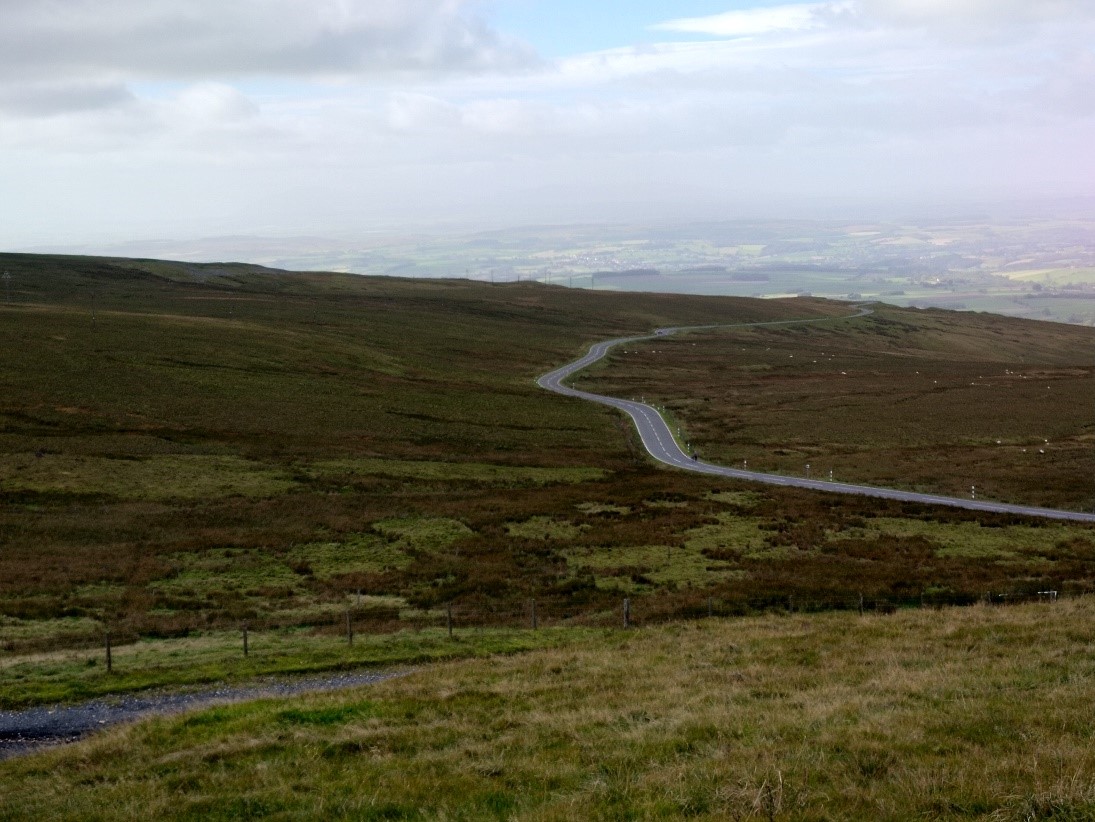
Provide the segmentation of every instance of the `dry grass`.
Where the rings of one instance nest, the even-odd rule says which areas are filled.
[[[1047,606],[906,611],[889,616],[817,615],[708,621],[590,637],[566,647],[501,658],[448,664],[358,692],[242,705],[120,730],[70,749],[0,766],[9,818],[126,818],[136,812],[169,818],[324,817],[338,818],[553,819],[693,818],[700,819],[1087,819],[1095,813],[1095,754],[1090,746],[1095,604],[1082,600]]]

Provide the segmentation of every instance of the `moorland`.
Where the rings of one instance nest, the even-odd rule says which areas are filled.
[[[533,378],[601,338],[674,325],[848,316],[848,305],[815,299],[773,300],[608,294],[543,286],[286,273],[252,267],[13,255],[0,260],[15,287],[4,313],[0,535],[0,634],[7,671],[24,654],[98,645],[108,629],[118,645],[222,631],[230,647],[239,628],[338,631],[347,608],[373,629],[441,626],[452,607],[463,624],[525,625],[534,598],[540,623],[615,624],[622,597],[632,597],[637,621],[711,609],[734,614],[797,601],[799,607],[858,607],[859,601],[964,601],[1047,590],[1089,591],[1095,549],[1091,528],[723,483],[658,468],[649,463],[622,417],[538,390]],[[880,307],[869,317],[782,328],[723,331],[637,345],[593,369],[586,381],[601,388],[661,398],[707,456],[771,470],[834,472],[841,478],[963,494],[971,483],[1002,499],[1085,509],[1091,505],[1090,329],[977,315]],[[25,679],[43,681],[33,665]]]
[[[1095,439],[1095,372],[1091,360],[1091,329],[1058,323],[1016,323],[1000,315],[900,308],[877,304],[871,315],[851,323],[824,323],[707,331],[631,344],[575,378],[576,387],[617,396],[642,396],[662,407],[680,424],[681,436],[715,462],[777,473],[839,479],[889,487],[1087,511],[1095,508],[1092,449]]]
[[[665,326],[831,317],[823,326],[705,332],[622,350],[583,378],[586,384],[660,400],[707,457],[774,471],[832,470],[840,478],[960,493],[972,482],[1001,499],[1080,508],[1092,505],[1090,462],[1091,329],[952,312],[880,307],[872,317],[851,318],[848,304],[812,298],[765,300],[592,292],[528,282],[499,284],[281,272],[252,266],[0,254],[11,288],[0,314],[0,708],[270,673],[453,660],[375,691],[223,709],[113,732],[73,750],[0,766],[13,816],[87,816],[95,800],[107,818],[153,807],[181,816],[323,813],[364,818],[634,816],[849,817],[874,807],[880,819],[1091,808],[1086,716],[1076,702],[1089,680],[1088,594],[1095,585],[1095,528],[715,480],[655,467],[615,413],[538,390],[534,379],[600,340]],[[908,606],[1017,601],[1057,590],[1067,603],[940,610]],[[103,633],[114,638],[114,671],[103,669]],[[623,598],[639,631],[619,631]],[[360,633],[352,646],[341,635],[348,614]],[[239,653],[242,626],[252,630],[252,655]]]

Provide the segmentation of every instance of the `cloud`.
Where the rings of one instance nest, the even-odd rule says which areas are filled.
[[[1087,0],[828,0],[824,2],[786,4],[734,11],[702,17],[669,20],[652,26],[652,30],[730,38],[752,37],[827,29],[837,32],[857,27],[891,31],[915,29],[940,35],[948,39],[973,41],[1006,37],[1023,39],[1034,36],[1038,27],[1063,23],[1071,25],[1079,21],[1092,22],[1095,18],[1095,4]]]
[[[233,78],[258,76],[327,77],[378,76],[391,73],[440,74],[510,70],[536,62],[528,48],[495,32],[467,9],[468,0],[154,0],[40,0],[31,3],[0,1],[0,80],[32,80],[74,76],[127,79]]]
[[[847,3],[820,3],[816,4],[796,4],[734,11],[704,17],[675,19],[651,26],[653,30],[695,34],[703,34],[718,37],[742,37],[786,31],[799,31],[817,27],[823,23],[825,14],[848,5]]]
[[[97,112],[131,106],[136,102],[136,98],[123,84],[114,82],[76,82],[55,82],[0,85],[0,114],[38,118],[73,112]]]
[[[398,132],[419,132],[427,130],[432,131],[449,128],[460,123],[460,108],[437,97],[420,93],[400,92],[391,93],[386,106],[385,119],[391,129]]]
[[[1074,19],[1078,16],[1092,18],[1094,10],[1089,0],[857,0],[856,6],[868,18],[897,24],[936,27],[964,27],[973,34],[977,30],[971,27],[1006,28],[1065,19]]]
[[[0,231],[32,230],[35,210],[47,216],[67,202],[59,232],[115,213],[119,234],[136,225],[203,219],[218,232],[307,225],[322,233],[328,220],[352,227],[367,219],[494,215],[498,219],[582,219],[584,205],[596,201],[671,217],[682,204],[696,212],[728,201],[798,204],[801,196],[888,199],[943,197],[969,191],[1078,193],[1095,186],[1095,165],[1088,160],[1095,133],[1095,5],[1087,0],[842,0],[796,3],[661,23],[662,42],[540,61],[474,16],[479,0],[87,0],[0,0],[0,187],[36,204],[0,215]]]
[[[259,107],[252,101],[233,87],[224,84],[211,82],[200,84],[186,88],[174,98],[174,108],[190,122],[212,122],[217,123],[238,122],[252,118],[259,114]]]

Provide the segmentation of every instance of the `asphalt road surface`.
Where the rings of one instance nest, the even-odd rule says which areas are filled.
[[[536,382],[541,388],[566,396],[574,397],[619,409],[631,417],[646,449],[654,459],[673,467],[694,472],[773,485],[797,487],[832,493],[852,494],[877,498],[982,511],[1074,521],[1095,522],[1095,514],[912,492],[868,486],[763,473],[720,466],[697,459],[683,450],[666,422],[655,408],[645,403],[601,395],[572,388],[564,384],[564,380],[604,357],[610,349],[623,344],[669,336],[679,332],[718,328],[733,328],[818,323],[849,317],[815,319],[705,326],[662,328],[649,335],[619,338],[596,343],[584,357],[540,377]],[[872,312],[869,308],[859,306],[859,312],[852,317],[864,316]]]

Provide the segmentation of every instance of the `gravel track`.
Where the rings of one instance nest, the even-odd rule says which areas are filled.
[[[409,673],[405,671],[340,674],[289,680],[281,679],[264,680],[241,686],[221,686],[197,690],[165,692],[161,691],[101,698],[73,705],[42,706],[18,711],[0,711],[0,760],[35,752],[45,747],[74,742],[104,728],[149,717],[182,713],[209,707],[257,699],[286,697],[306,693],[326,692],[373,684]]]

